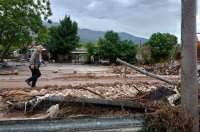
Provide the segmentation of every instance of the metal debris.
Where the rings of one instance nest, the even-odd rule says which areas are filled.
[[[158,75],[148,72],[137,67],[128,63],[117,58],[116,62],[118,62],[127,66],[137,71],[146,75],[154,78],[165,82],[171,84],[175,84],[175,82],[164,78]]]

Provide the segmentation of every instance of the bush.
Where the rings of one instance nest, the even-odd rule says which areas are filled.
[[[156,63],[168,61],[173,58],[175,53],[177,42],[177,37],[173,35],[166,33],[154,33],[150,38],[150,39],[147,44],[151,52],[151,56],[152,62],[155,62]]]

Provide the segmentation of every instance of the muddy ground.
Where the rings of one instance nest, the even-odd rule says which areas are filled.
[[[141,74],[129,69],[129,74],[126,74],[126,79],[124,79],[123,74],[124,70],[120,67],[110,66],[98,66],[84,65],[62,64],[47,64],[47,66],[43,66],[40,68],[41,70],[42,75],[38,81],[37,83],[37,87],[42,87],[48,85],[55,86],[53,85],[61,86],[70,84],[73,85],[85,84],[90,83],[90,84],[99,83],[106,84],[104,83],[112,84],[116,82],[125,83],[127,82],[125,81],[131,82],[135,82],[136,84],[141,82],[145,82],[152,83],[157,82],[162,83],[162,82]],[[7,64],[12,67],[4,69],[9,71],[14,70],[18,70],[18,75],[0,75],[0,88],[29,88],[25,82],[24,80],[32,75],[28,67],[28,63],[17,63],[11,62]],[[176,76],[172,75],[170,76],[163,76],[163,77],[175,79],[179,78],[179,76]],[[119,72],[121,69],[121,73]],[[53,72],[55,71],[56,73]]]
[[[130,101],[134,100],[136,95],[140,92],[145,92],[150,91],[159,87],[174,87],[165,83],[149,77],[145,75],[139,73],[131,69],[126,70],[121,66],[99,66],[71,64],[60,64],[50,63],[40,68],[42,75],[38,81],[37,86],[35,89],[28,87],[24,80],[29,77],[31,73],[26,62],[22,63],[16,62],[8,62],[9,67],[8,67],[0,71],[0,73],[6,71],[12,71],[17,70],[19,75],[0,75],[0,91],[2,95],[0,99],[1,99],[1,114],[0,116],[1,120],[25,118],[36,118],[44,115],[48,107],[44,109],[42,108],[38,110],[38,111],[28,115],[24,114],[24,111],[19,111],[10,109],[7,105],[7,101],[21,102],[29,100],[38,95],[53,94],[61,94],[66,96],[70,96],[84,98],[93,98],[98,99],[103,98],[111,100],[117,100]],[[93,106],[78,105],[76,104],[67,106],[62,104],[60,111],[57,117],[64,117],[84,115],[120,115],[133,114],[138,112],[137,110],[120,108],[116,108]],[[163,75],[161,76],[171,80],[176,81],[180,79],[180,75]],[[96,95],[90,91],[81,88],[85,88],[93,91],[97,93]],[[98,96],[101,95],[102,97]]]

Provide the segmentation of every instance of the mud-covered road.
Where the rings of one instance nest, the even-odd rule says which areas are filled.
[[[144,75],[138,73],[133,70],[132,70],[130,74],[126,74],[125,78],[121,73],[117,73],[113,70],[113,66],[97,66],[85,65],[63,64],[47,64],[47,65],[40,68],[42,75],[39,79],[37,83],[37,87],[43,87],[47,85],[55,86],[72,85],[88,84],[101,83],[111,84],[116,82],[125,83],[131,83],[135,82],[136,83],[147,82],[151,83],[156,82],[162,83],[162,82]],[[31,72],[28,67],[28,63],[15,63],[11,62],[13,63],[7,63],[12,67],[4,69],[1,71],[5,70],[9,71],[14,70],[18,70],[18,75],[0,75],[0,88],[29,88],[25,82],[25,79],[31,76]],[[175,80],[180,77],[176,76],[166,76],[166,78],[169,78]]]

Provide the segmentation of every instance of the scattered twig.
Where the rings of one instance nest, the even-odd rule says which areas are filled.
[[[107,98],[98,93],[92,90],[87,88],[82,87],[79,89],[83,89],[88,91],[99,96],[104,99]]]

